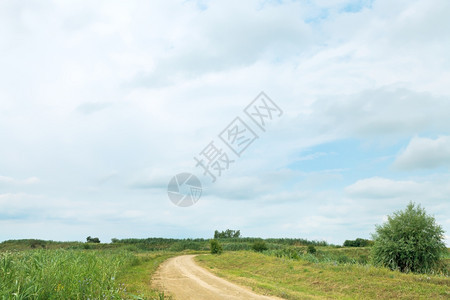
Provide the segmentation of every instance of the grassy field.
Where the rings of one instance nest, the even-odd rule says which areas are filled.
[[[124,249],[137,252],[142,251],[170,251],[177,252],[186,250],[205,251],[209,251],[209,239],[180,239],[158,238],[134,239],[113,239],[113,243],[94,243],[72,242],[64,242],[40,240],[36,239],[10,240],[0,243],[0,251],[13,250],[44,249],[83,249],[87,250]],[[303,239],[284,239],[266,239],[265,241],[269,250],[282,249],[289,246],[302,246],[311,244],[318,246],[327,246],[328,244],[323,241],[310,241]],[[262,240],[259,238],[228,238],[219,240],[225,251],[252,250],[252,245],[255,241]]]
[[[99,252],[89,252],[77,250],[39,250],[13,252],[0,252],[0,297],[4,299],[77,299],[85,298],[98,299],[119,299],[124,287],[116,279],[117,275],[122,268],[133,263],[134,256],[127,252],[114,253],[105,251]]]
[[[228,252],[221,255],[203,255],[195,258],[201,265],[220,276],[243,285],[249,286],[260,293],[275,295],[287,299],[371,299],[375,298],[382,299],[450,299],[450,278],[443,276],[405,274],[367,265],[345,263],[339,264],[324,262],[313,262],[300,259],[290,259],[246,251]]]
[[[135,253],[124,250],[81,250],[65,249],[51,250],[39,249],[35,250],[15,251],[6,251],[0,252],[0,299],[166,299],[163,294],[151,288],[151,277],[161,262],[171,257],[183,253],[171,252]]]
[[[151,277],[161,263],[170,257],[186,254],[205,254],[209,247],[209,242],[205,239],[189,239],[185,240],[156,238],[118,240],[108,244],[73,242],[60,242],[36,240],[19,240],[0,243],[0,299],[170,299],[151,287]],[[448,269],[439,276],[404,274],[370,266],[370,248],[349,248],[331,245],[321,242],[312,242],[299,239],[265,239],[267,249],[262,254],[251,251],[253,243],[262,239],[251,238],[221,239],[220,241],[226,253],[219,256],[198,256],[199,262],[212,271],[233,281],[252,287],[260,292],[273,294],[288,299],[321,298],[409,298],[450,299],[450,282]],[[308,253],[308,248],[313,244],[316,250],[314,254]],[[450,263],[450,251],[445,259]]]

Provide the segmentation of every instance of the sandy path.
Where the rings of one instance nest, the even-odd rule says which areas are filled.
[[[195,255],[186,255],[171,258],[163,263],[156,272],[153,278],[153,285],[158,288],[168,292],[176,299],[181,300],[187,300],[191,299],[200,300],[241,299],[243,300],[264,299],[268,300],[281,299],[279,298],[264,296],[256,294],[249,289],[236,285],[214,275],[196,264],[193,259]]]

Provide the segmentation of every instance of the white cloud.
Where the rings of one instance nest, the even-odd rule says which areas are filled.
[[[398,155],[393,166],[401,170],[430,169],[449,166],[450,164],[450,136],[442,136],[435,139],[418,137],[416,135],[409,143],[404,151]]]
[[[362,232],[341,221],[349,215],[368,231],[373,220],[370,209],[383,199],[398,208],[405,198],[428,197],[433,205],[448,200],[439,184],[445,172],[422,181],[412,178],[386,179],[358,170],[321,172],[329,166],[307,172],[288,169],[305,150],[326,142],[355,137],[376,145],[390,139],[392,144],[423,134],[450,134],[449,107],[450,83],[448,1],[380,1],[350,10],[355,1],[337,0],[310,2],[256,1],[177,1],[41,2],[32,4],[6,0],[0,3],[0,145],[0,192],[12,195],[41,195],[45,200],[41,209],[27,197],[12,196],[11,203],[1,202],[0,211],[15,211],[14,216],[28,216],[27,207],[34,210],[35,223],[2,220],[0,238],[20,236],[30,228],[63,228],[73,237],[78,238],[77,230],[100,228],[105,236],[132,235],[140,227],[140,235],[207,235],[213,226],[243,226],[242,230],[253,234],[296,235],[303,219],[310,229],[307,237],[316,238],[314,231],[337,240]],[[193,159],[262,89],[286,112],[245,154],[217,184],[209,186],[204,198],[189,210],[178,209],[168,201],[165,187],[170,177],[180,172],[196,172]],[[422,148],[435,152],[434,159],[444,163],[439,139],[428,141],[424,147],[414,138],[395,164],[423,168]],[[299,158],[305,163],[315,163],[334,150],[326,149]],[[314,189],[329,187],[336,189],[327,194]],[[377,217],[390,211],[377,210]],[[291,224],[288,232],[281,224]],[[46,227],[44,218],[53,220]],[[427,167],[438,163],[428,160]],[[344,189],[347,182],[356,182]]]
[[[395,211],[405,208],[408,203],[412,201],[424,207],[428,213],[435,216],[438,224],[441,224],[447,233],[450,229],[446,222],[450,204],[448,201],[448,196],[450,192],[450,178],[446,175],[439,174],[408,180],[396,180],[379,177],[368,178],[359,180],[345,188],[345,196],[355,209],[354,213],[361,211],[359,215],[379,219],[376,223],[381,223],[386,215],[391,214]]]
[[[9,187],[14,186],[19,186],[30,185],[35,184],[40,182],[39,178],[35,177],[31,177],[24,179],[16,179],[11,177],[5,176],[0,176],[0,187],[1,185]]]
[[[374,177],[372,178],[362,179],[349,186],[345,188],[346,193],[353,197],[368,198],[388,198],[390,199],[400,197],[407,197],[412,196],[417,194],[424,189],[423,184],[418,183],[414,181],[399,181],[378,177]]]

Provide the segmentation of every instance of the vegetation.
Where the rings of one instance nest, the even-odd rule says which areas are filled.
[[[239,251],[237,252],[227,252],[220,256],[202,255],[195,258],[198,262],[212,272],[231,281],[248,286],[262,294],[269,294],[288,299],[419,299],[449,299],[450,295],[450,278],[443,276],[412,274],[405,274],[400,272],[368,265],[351,264],[317,263],[301,259],[296,260],[262,254],[250,251]],[[335,248],[329,250],[335,252],[342,251]]]
[[[210,250],[211,254],[221,254],[223,251],[223,249],[221,245],[217,240],[213,239],[211,240],[210,241]]]
[[[205,253],[222,254],[196,257],[202,264],[212,271],[233,281],[249,286],[262,293],[272,294],[288,299],[329,298],[428,298],[432,299],[449,298],[450,252],[442,246],[442,228],[418,206],[410,204],[405,211],[396,212],[385,224],[377,227],[373,248],[371,241],[360,239],[346,241],[343,247],[329,244],[323,241],[310,241],[303,239],[268,239],[241,237],[239,231],[228,230],[214,233],[221,237],[213,240],[203,239],[172,239],[158,238],[136,239],[112,239],[112,243],[101,243],[98,238],[87,237],[87,242],[60,242],[31,239],[0,242],[0,299],[168,299],[164,294],[152,288],[150,284],[151,277],[161,262],[176,255]],[[399,271],[427,272],[427,275],[403,273]]]
[[[170,252],[133,253],[129,251],[119,250],[92,251],[64,249],[52,250],[38,250],[14,251],[0,251],[0,299],[170,299],[161,292],[153,289],[150,284],[151,276],[165,259],[182,253]]]
[[[372,246],[374,242],[366,239],[358,238],[355,240],[346,240],[343,245],[345,247],[365,247]]]
[[[87,243],[100,243],[100,241],[98,237],[93,238],[90,236],[88,236],[86,240],[87,240]]]
[[[166,238],[124,239],[113,238],[111,243],[94,243],[72,242],[63,242],[39,240],[35,239],[14,240],[10,240],[0,243],[0,251],[11,250],[24,250],[45,248],[46,249],[81,249],[90,250],[123,249],[136,252],[159,251],[172,251],[174,252],[187,250],[200,251],[210,251],[209,239],[170,239]],[[282,249],[290,246],[301,247],[305,245],[326,246],[329,244],[324,241],[311,241],[304,239],[294,239],[280,238],[278,239],[265,239],[268,250]],[[238,238],[233,238],[219,239],[224,251],[252,250],[253,243],[261,240],[261,238],[243,237]]]
[[[233,238],[239,238],[240,236],[240,230],[232,230],[228,229],[225,231],[219,232],[217,229],[214,233],[214,239],[218,239]]]
[[[446,252],[446,248],[443,240],[444,236],[444,232],[441,226],[437,225],[434,218],[426,214],[425,210],[418,205],[410,203],[404,211],[395,212],[392,216],[388,216],[388,221],[382,225],[376,227],[376,232],[373,236],[374,240],[373,253],[374,264],[387,267],[393,270],[399,270],[403,272],[415,272],[424,273],[438,271],[441,267],[441,260]]]
[[[315,247],[313,246],[315,245],[308,245],[307,250],[307,252],[311,254],[315,254],[317,251]]]
[[[121,247],[123,246],[132,247],[137,251],[181,251],[185,250],[204,251],[210,251],[209,239],[177,239],[157,238],[135,239],[120,239],[112,238],[112,244],[104,244],[113,247]],[[264,240],[269,250],[281,249],[290,246],[302,246],[306,245],[325,246],[330,246],[326,241],[312,241],[304,239],[275,238],[270,238]],[[244,237],[232,238],[223,238],[219,239],[224,251],[252,250],[252,244],[262,239],[260,238]]]
[[[141,253],[135,256],[132,264],[123,269],[118,276],[117,279],[124,287],[124,291],[122,294],[122,298],[127,299],[166,299],[171,297],[165,297],[163,292],[157,291],[151,287],[151,279],[153,274],[157,269],[160,264],[169,258],[178,255],[184,254],[186,253],[166,252],[157,252]]]
[[[257,241],[253,243],[252,247],[254,251],[258,252],[262,252],[268,249],[266,243],[262,240],[258,241]]]
[[[17,252],[0,252],[0,298],[9,299],[13,296],[17,299],[78,299],[82,298],[101,299],[119,299],[125,288],[116,279],[119,270],[132,262],[133,256],[125,252],[116,253],[108,252],[88,252],[73,250],[40,250]]]
[[[317,247],[315,252],[309,247],[315,247],[310,245],[309,246],[295,247],[287,247],[283,249],[265,251],[264,254],[286,259],[299,260],[307,261],[313,263],[326,263],[334,265],[343,264],[359,264],[364,265],[369,264],[369,256],[370,250],[367,248],[350,248],[322,247]]]
[[[179,239],[157,238],[135,239],[119,239],[113,238],[112,243],[115,247],[119,247],[126,246],[132,248],[136,251],[181,251],[185,250],[204,251],[209,251],[209,239]]]

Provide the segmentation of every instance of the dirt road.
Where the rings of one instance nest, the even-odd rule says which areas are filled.
[[[256,294],[249,289],[236,285],[214,275],[196,264],[193,259],[195,255],[185,255],[172,258],[163,263],[159,268],[153,278],[153,285],[159,289],[169,292],[176,300],[187,300],[191,299],[200,300],[218,300],[225,299],[230,300],[235,299],[250,300],[263,299],[268,300],[281,299],[279,298],[264,296]]]

